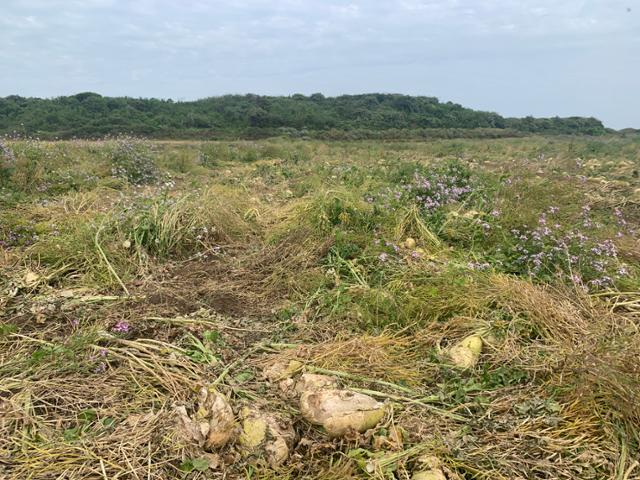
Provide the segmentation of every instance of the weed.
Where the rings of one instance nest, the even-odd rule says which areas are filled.
[[[123,179],[134,185],[141,185],[153,183],[158,180],[158,172],[155,159],[155,153],[151,144],[143,140],[132,137],[123,136],[111,141],[106,144],[106,156],[107,160],[111,166],[111,175],[115,178]]]

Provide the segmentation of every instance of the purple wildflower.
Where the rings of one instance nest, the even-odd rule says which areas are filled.
[[[112,328],[112,331],[118,333],[128,333],[130,329],[130,325],[125,321],[120,320],[122,321],[118,321]]]

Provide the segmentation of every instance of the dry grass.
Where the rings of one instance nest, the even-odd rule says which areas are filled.
[[[103,373],[64,371],[70,365],[61,365],[58,370],[47,367],[32,367],[7,375],[6,368],[11,365],[3,362],[4,373],[1,385],[3,418],[0,454],[6,460],[4,474],[11,478],[165,478],[176,473],[173,465],[182,458],[183,448],[172,438],[174,421],[171,403],[190,398],[193,383],[200,380],[202,374],[183,362],[175,361],[169,364],[166,357],[150,351],[149,346],[142,343],[139,350],[128,345],[126,351],[118,346],[94,348],[95,356],[102,355],[103,350],[109,352],[103,357],[108,364]],[[5,341],[23,340],[22,346],[27,349],[39,339],[9,336]],[[12,359],[20,358],[20,352],[13,350]]]
[[[420,377],[420,373],[415,367],[419,357],[414,345],[409,338],[401,335],[382,334],[377,336],[362,335],[345,339],[337,339],[320,343],[296,346],[259,363],[263,366],[278,362],[287,362],[293,360],[301,361],[311,367],[315,367],[326,370],[331,370],[357,377],[379,379],[402,383],[416,383]]]
[[[383,182],[396,161],[431,163],[451,149],[476,149],[479,167],[534,177],[529,194],[546,191],[542,179],[554,182],[548,191],[561,198],[567,186],[561,171],[572,171],[573,156],[564,152],[540,165],[520,158],[538,150],[540,139],[527,144],[510,141],[491,143],[376,145],[375,158],[360,145],[314,145],[312,158],[298,163],[269,159],[250,164],[227,164],[210,171],[186,158],[175,189],[113,185],[19,204],[14,211],[51,232],[53,223],[61,234],[44,235],[31,247],[0,250],[0,479],[157,479],[174,478],[317,479],[328,480],[365,478],[409,480],[425,454],[438,457],[447,479],[640,479],[640,366],[638,288],[589,295],[571,286],[467,268],[467,253],[437,237],[415,207],[394,214],[378,212],[361,198]],[[175,406],[196,411],[198,388],[210,384],[229,397],[235,415],[248,405],[279,414],[290,422],[298,440],[285,463],[274,469],[258,458],[244,456],[235,442],[211,453],[177,434]],[[265,366],[296,359],[302,362],[301,370],[333,376],[341,387],[364,392],[386,403],[386,417],[375,430],[334,440],[301,418],[297,398],[262,377]],[[447,355],[449,347],[472,333],[482,335],[485,344],[478,366],[469,370],[454,369]],[[403,249],[396,262],[380,266],[372,246],[374,236],[399,243],[411,235],[427,252],[415,260]],[[358,258],[334,260],[339,231],[360,248]],[[187,462],[215,453],[219,466],[203,471],[184,472]],[[393,426],[404,433],[400,446],[379,441]],[[637,261],[634,243],[619,246],[629,263]],[[145,221],[153,227],[154,237],[136,237]],[[105,253],[101,256],[95,239],[97,225],[105,225],[98,243]],[[116,322],[127,322],[129,332],[113,332]],[[107,267],[107,261],[122,280],[126,293]],[[607,189],[593,193],[601,197],[619,192]],[[512,216],[536,216],[525,208]]]

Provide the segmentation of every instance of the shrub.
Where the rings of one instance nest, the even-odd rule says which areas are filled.
[[[107,156],[111,166],[111,172],[113,177],[127,180],[130,184],[139,185],[150,184],[155,182],[159,179],[159,174],[155,159],[155,153],[152,147],[148,142],[132,137],[124,136],[126,137],[119,137],[109,145]]]
[[[378,194],[366,197],[368,202],[381,202],[385,210],[393,209],[418,208],[429,225],[433,229],[440,229],[445,219],[447,206],[466,200],[474,191],[472,183],[470,170],[459,161],[451,161],[433,168],[427,169],[416,167],[413,171],[413,175],[408,178],[408,171],[404,168],[395,172],[396,177],[401,179],[401,183]]]

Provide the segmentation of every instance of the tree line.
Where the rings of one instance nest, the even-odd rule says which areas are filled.
[[[534,134],[561,134],[600,135],[608,130],[595,118],[574,117],[562,118],[506,118],[496,113],[473,110],[451,102],[441,102],[435,97],[411,96],[396,94],[368,94],[327,97],[318,93],[307,96],[298,94],[290,96],[228,95],[192,101],[177,101],[147,98],[105,97],[95,93],[88,92],[75,95],[46,99],[11,96],[0,98],[0,135],[20,134],[45,138],[93,138],[125,133],[160,138],[257,138],[282,135],[289,136],[344,139],[359,138],[495,137]]]

